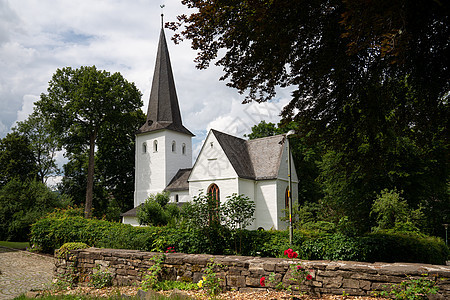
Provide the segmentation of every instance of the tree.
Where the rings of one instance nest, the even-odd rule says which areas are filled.
[[[14,130],[20,133],[21,135],[26,136],[30,144],[30,148],[34,155],[34,161],[36,162],[38,177],[41,182],[45,183],[48,177],[52,175],[57,175],[60,173],[55,160],[56,153],[59,149],[58,144],[47,121],[44,117],[39,115],[37,111],[34,111],[25,121],[19,122]]]
[[[246,94],[244,101],[266,101],[274,97],[276,87],[293,86],[292,99],[282,112],[283,124],[293,120],[298,124],[298,136],[304,144],[319,146],[321,158],[328,155],[322,165],[320,178],[325,195],[324,199],[334,213],[353,216],[351,220],[363,226],[369,223],[370,208],[376,193],[383,189],[396,187],[404,191],[411,207],[416,207],[421,203],[430,208],[428,217],[431,230],[446,217],[442,211],[448,211],[448,161],[445,157],[448,150],[447,126],[448,122],[449,70],[449,24],[448,3],[428,0],[410,1],[305,0],[291,1],[282,0],[268,1],[234,1],[220,2],[185,0],[184,4],[197,10],[189,16],[179,16],[178,22],[167,24],[170,28],[181,31],[175,35],[175,42],[185,38],[192,40],[192,47],[199,52],[196,60],[198,68],[206,68],[213,61],[225,71],[221,80],[227,80],[227,84]],[[341,184],[334,183],[330,178],[337,178]]]
[[[60,208],[65,207],[71,203],[71,199],[65,195],[60,195],[52,191],[43,183],[35,179],[27,179],[23,181],[17,178],[11,180],[4,186],[0,190],[0,239],[4,240],[21,241],[27,241],[29,238],[30,226],[47,213],[51,211],[55,208]]]
[[[168,203],[170,199],[168,192],[161,192],[163,193],[151,194],[146,201],[137,208],[137,216],[139,224],[143,225],[160,226],[164,226],[169,224],[173,225],[177,223],[177,219],[180,213],[178,206],[174,203]]]
[[[250,140],[264,137],[273,136],[278,134],[285,133],[285,131],[284,131],[279,128],[273,123],[269,122],[270,123],[266,123],[264,119],[261,122],[251,127],[252,132],[249,135],[245,134],[244,136],[249,138]]]
[[[255,203],[243,194],[239,195],[235,193],[230,196],[226,196],[227,200],[223,205],[221,209],[222,218],[225,225],[229,228],[233,230],[240,229],[244,229],[248,226],[253,222],[255,218],[253,217],[255,210]]]
[[[135,130],[145,122],[145,116],[141,110],[130,112],[130,113],[117,120],[112,124],[104,125],[111,129],[99,136],[95,158],[95,172],[93,197],[96,204],[93,214],[97,217],[101,218],[105,217],[109,220],[119,220],[120,213],[133,208],[134,180]],[[88,156],[86,152],[75,153],[75,148],[71,153],[67,153],[68,162],[64,167],[64,176],[60,188],[61,192],[71,195],[77,205],[83,204],[85,200],[85,190],[87,174],[88,160]]]
[[[6,134],[8,135],[0,141],[0,187],[5,185],[14,178],[18,178],[19,180],[24,181],[27,179],[32,179],[37,176],[37,167],[30,144],[27,137],[23,136],[16,132]]]
[[[131,112],[139,110],[142,105],[141,94],[133,83],[126,81],[120,73],[109,74],[109,72],[97,70],[95,66],[76,69],[68,67],[57,70],[49,83],[47,94],[42,94],[36,105],[40,113],[47,118],[58,140],[68,153],[88,153],[85,211],[85,217],[90,218],[92,213],[92,208],[94,185],[95,152],[99,138],[110,130],[114,130],[113,124],[120,123],[123,117]]]

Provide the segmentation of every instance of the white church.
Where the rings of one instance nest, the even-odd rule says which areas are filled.
[[[201,192],[210,194],[219,204],[224,202],[234,193],[247,195],[255,204],[255,222],[247,229],[286,229],[289,223],[279,220],[284,214],[283,209],[288,208],[288,151],[285,134],[252,140],[247,140],[212,129],[209,132],[194,164],[192,167],[192,133],[183,125],[165,36],[162,27],[159,43],[149,102],[146,123],[136,132],[135,161],[135,179],[134,208],[122,214],[122,223],[137,225],[136,208],[146,201],[149,195],[169,190],[171,202],[182,204],[189,201]],[[292,196],[297,198],[298,180],[294,165],[291,167]]]

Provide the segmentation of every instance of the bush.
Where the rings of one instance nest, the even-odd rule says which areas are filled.
[[[283,257],[283,251],[288,248],[294,249],[302,259],[350,260],[360,261],[409,262],[440,264],[445,264],[449,251],[444,242],[438,238],[415,234],[381,232],[373,233],[363,236],[351,236],[340,233],[329,234],[311,231],[294,230],[293,247],[288,246],[288,231],[258,231],[242,230],[242,239],[247,242],[242,244],[241,254],[245,255],[269,257]],[[51,252],[67,242],[83,242],[92,246],[97,247],[128,249],[163,252],[170,246],[177,252],[190,253],[235,254],[232,249],[238,236],[231,234],[227,228],[210,226],[206,228],[194,229],[167,227],[134,227],[130,225],[93,219],[85,219],[81,217],[57,217],[51,216],[40,220],[32,225],[32,243],[47,253]]]

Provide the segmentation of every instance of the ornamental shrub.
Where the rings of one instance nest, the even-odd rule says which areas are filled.
[[[373,262],[377,261],[392,262],[411,262],[437,264],[445,264],[449,251],[444,242],[439,238],[411,233],[396,233],[380,231],[362,236],[345,235],[341,233],[323,233],[311,231],[295,230],[292,247],[288,243],[288,231],[264,231],[242,230],[242,239],[246,242],[242,244],[241,255],[269,257],[283,257],[283,251],[290,248],[298,253],[298,258],[305,259],[349,260]],[[45,252],[51,253],[67,242],[83,242],[94,247],[129,249],[163,252],[169,247],[174,247],[176,252],[185,253],[236,254],[232,249],[238,236],[231,234],[229,230],[223,227],[217,228],[212,226],[204,228],[146,227],[134,227],[130,225],[93,219],[87,219],[77,216],[70,217],[66,216],[60,217],[50,216],[37,221],[31,228],[31,243]]]

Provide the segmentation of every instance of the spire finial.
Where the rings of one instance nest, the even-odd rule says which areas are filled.
[[[164,15],[163,10],[165,6],[163,3],[161,6],[160,4],[161,12],[161,28],[165,27],[164,26],[164,19],[163,21]]]

